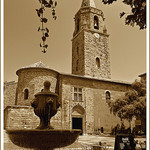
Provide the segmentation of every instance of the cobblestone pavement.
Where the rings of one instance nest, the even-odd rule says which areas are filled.
[[[107,149],[113,150],[114,146],[114,144],[115,138],[113,137],[97,136],[91,135],[86,135],[84,136],[80,136],[78,140],[79,144],[80,142],[82,146],[86,149],[87,147],[87,149],[91,149],[93,145],[97,145],[100,143],[98,142],[105,143],[106,143],[107,147]]]
[[[104,143],[106,143],[107,147],[107,149],[112,150],[114,149],[115,137],[105,136],[101,136],[97,135],[99,136],[93,135],[84,135],[86,136],[81,136],[78,138],[78,142],[83,146],[86,148],[89,148],[89,150],[91,146],[92,147],[94,145],[98,145],[99,142]],[[146,138],[136,138],[134,139],[142,142],[146,141]]]

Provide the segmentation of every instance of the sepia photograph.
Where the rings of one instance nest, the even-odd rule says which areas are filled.
[[[148,93],[149,72],[148,68],[149,64],[148,49],[147,42],[148,38],[147,33],[149,31],[148,14],[149,10],[148,6],[149,2],[145,0],[50,0],[3,0],[2,7],[3,16],[1,25],[3,32],[1,55],[1,82],[1,114],[1,119],[2,123],[1,130],[1,149],[8,150],[148,150],[149,146],[148,131],[147,104],[149,105],[147,93]]]

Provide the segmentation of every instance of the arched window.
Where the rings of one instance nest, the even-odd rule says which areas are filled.
[[[78,17],[77,22],[77,31],[79,31],[80,25],[80,21]]]
[[[108,91],[106,91],[106,101],[109,101],[111,98],[110,92]]]
[[[97,56],[96,61],[96,67],[99,68],[100,68],[100,60]]]
[[[24,91],[24,99],[27,100],[29,96],[29,91],[30,90],[26,89]]]
[[[99,21],[97,16],[94,16],[94,29],[99,29]]]
[[[78,59],[76,62],[76,71],[78,71],[78,67],[79,61]]]

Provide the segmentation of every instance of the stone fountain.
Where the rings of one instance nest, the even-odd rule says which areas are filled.
[[[77,129],[71,130],[61,130],[55,129],[50,125],[50,121],[53,116],[57,113],[57,109],[58,109],[60,105],[58,101],[58,95],[55,93],[50,92],[50,82],[45,80],[44,85],[44,89],[40,92],[36,94],[35,93],[35,97],[31,103],[31,105],[34,109],[34,113],[40,118],[40,124],[36,129],[32,129],[12,130],[7,130],[7,133],[10,139],[15,145],[26,148],[31,148],[37,150],[53,150],[54,148],[58,148],[67,146],[75,142],[81,131],[82,130],[75,130]]]

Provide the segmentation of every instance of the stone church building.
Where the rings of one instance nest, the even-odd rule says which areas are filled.
[[[99,129],[105,133],[110,133],[112,128],[116,126],[120,121],[117,117],[110,113],[108,102],[112,101],[121,96],[130,88],[131,84],[126,82],[119,81],[115,81],[111,79],[110,61],[110,54],[108,44],[109,35],[104,22],[105,18],[103,12],[96,8],[94,0],[83,0],[83,1],[79,10],[75,15],[75,27],[72,40],[72,74],[59,73],[59,72],[51,69],[45,65],[41,62],[38,62],[32,65],[19,69],[16,73],[18,76],[18,82],[5,82],[4,86],[4,90],[5,124],[5,129],[24,128],[36,128],[39,123],[39,119],[34,115],[33,110],[30,105],[31,100],[33,99],[35,94],[43,89],[43,84],[45,80],[51,81],[51,86],[50,90],[59,94],[59,101],[61,105],[56,115],[52,120],[51,123],[55,128],[70,129],[74,129],[78,128],[82,129],[83,134],[93,134],[95,130]]]

